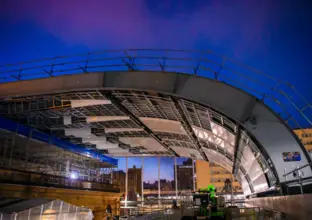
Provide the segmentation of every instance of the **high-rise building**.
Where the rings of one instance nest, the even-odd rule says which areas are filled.
[[[136,168],[136,166],[133,166],[133,168],[129,168],[128,171],[128,193],[127,193],[129,202],[130,201],[135,201],[137,200],[137,196],[138,194],[141,195],[142,183],[142,169],[140,168]],[[120,170],[118,171],[113,172],[113,183],[116,184],[120,185],[120,190],[122,194],[124,194],[126,189],[125,185],[126,183],[126,174],[124,171]]]
[[[125,190],[125,181],[126,173],[124,171],[120,170],[118,171],[114,171],[113,173],[112,180],[113,184],[115,184],[120,186],[120,190],[121,194],[124,194]]]
[[[131,201],[135,201],[137,200],[137,196],[138,194],[141,195],[142,191],[142,168],[136,168],[136,166],[133,166],[133,168],[129,168],[128,171],[128,200]]]
[[[201,160],[197,160],[196,163],[196,188],[198,189],[203,188],[207,188],[207,186],[211,184],[215,186],[217,190],[217,192],[222,192],[223,189],[225,185],[225,181],[229,178],[232,182],[232,186],[234,190],[234,192],[242,192],[241,186],[239,182],[236,180],[232,174],[221,166],[214,164],[214,163]]]
[[[193,170],[192,166],[193,160],[191,159],[187,159],[189,160],[184,161],[182,165],[177,165],[177,172],[178,190],[193,190]]]
[[[308,128],[304,129],[295,129],[294,131],[302,142],[306,149],[310,154],[312,157],[312,128]]]

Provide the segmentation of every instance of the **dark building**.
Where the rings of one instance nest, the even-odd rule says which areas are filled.
[[[128,171],[128,200],[131,201],[137,201],[137,195],[138,193],[141,197],[142,191],[142,169],[140,168],[136,168],[136,166],[133,166],[133,168],[129,168]]]
[[[144,189],[153,190],[157,190],[158,188],[158,183],[156,180],[154,183],[146,182],[144,182]]]
[[[125,191],[125,181],[126,173],[124,171],[120,170],[118,171],[114,171],[113,174],[113,178],[112,176],[113,182],[112,180],[113,184],[120,185],[120,191],[123,195]]]
[[[178,190],[193,190],[193,176],[192,159],[187,159],[189,160],[184,161],[182,165],[178,165],[177,168]]]
[[[138,193],[141,197],[142,182],[141,184],[142,178],[142,170],[141,168],[137,168],[134,166],[133,168],[129,168],[128,171],[128,200],[131,201],[137,201],[137,195]],[[126,177],[126,173],[124,171],[121,170],[113,172],[113,183],[116,184],[120,185],[120,189],[122,194],[124,194],[126,189],[126,185],[125,187],[126,181],[125,182]]]

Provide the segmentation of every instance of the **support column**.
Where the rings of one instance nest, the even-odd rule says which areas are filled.
[[[110,170],[111,170],[110,184],[114,184],[113,180],[113,176],[114,168],[112,166]]]
[[[29,132],[25,148],[25,163],[24,168],[26,168],[27,170],[28,166],[28,152],[30,141],[32,137],[32,128]]]
[[[66,162],[66,168],[65,175],[68,177],[70,177],[70,162],[68,159]]]
[[[144,179],[143,181],[144,177],[144,157],[142,157],[141,172],[141,203],[143,207],[144,204]]]
[[[196,180],[195,171],[194,162],[196,162],[196,161],[192,159],[192,170],[193,184],[193,191],[196,191]]]
[[[128,197],[127,199],[128,193],[128,157],[126,157],[126,175],[125,179],[126,177],[125,182],[125,207],[127,207],[127,205]]]
[[[11,169],[12,163],[12,161],[13,151],[15,143],[15,139],[17,135],[18,131],[18,123],[16,127],[16,132],[14,133],[12,142],[10,154],[9,166]]]
[[[174,170],[175,174],[174,172],[175,178],[175,188],[176,200],[178,196],[178,186],[177,171],[177,159],[178,158],[174,157]]]
[[[160,157],[158,157],[158,202],[160,205]]]

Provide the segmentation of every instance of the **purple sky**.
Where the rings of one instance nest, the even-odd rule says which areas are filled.
[[[163,48],[178,49],[211,50],[230,57],[261,70],[273,76],[292,83],[312,103],[312,91],[311,87],[312,77],[312,58],[311,54],[312,44],[312,1],[276,0],[151,0],[0,0],[0,64],[11,63],[48,57],[82,53],[105,49],[146,48]],[[170,160],[162,170],[163,175],[174,176]],[[155,178],[157,171],[156,164],[152,161],[147,165],[151,167],[150,178]],[[308,116],[312,117],[311,108]]]
[[[249,0],[220,1],[216,0],[207,1],[201,0],[197,1],[181,0],[170,1],[166,0],[155,1],[151,0],[116,0],[112,1],[106,0],[30,0],[26,1],[14,0],[1,0],[3,13],[7,15],[12,23],[25,22],[32,22],[39,27],[69,45],[85,45],[93,49],[104,48],[149,47],[179,48],[184,44],[184,48],[192,48],[200,41],[206,41],[216,46],[221,46],[225,44],[231,47],[232,53],[236,56],[241,56],[244,51],[266,50],[265,44],[270,40],[271,30],[279,24],[279,16],[278,9],[282,2],[266,0],[261,1]]]

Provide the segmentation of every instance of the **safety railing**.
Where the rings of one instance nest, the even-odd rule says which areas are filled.
[[[285,182],[288,183],[285,185],[287,192],[287,194],[289,194],[288,189],[289,191],[289,187],[298,185],[300,189],[300,193],[302,194],[304,193],[304,189],[303,187],[304,183],[309,182],[311,185],[312,183],[312,178],[304,178],[304,174],[302,170],[303,169],[306,167],[311,166],[312,166],[312,163],[309,163],[302,166],[298,166],[292,170],[288,172],[287,171],[285,167],[283,177],[285,178]],[[289,184],[287,177],[292,174],[295,179],[295,181],[291,181]]]
[[[22,171],[2,168],[0,168],[0,184],[20,184],[30,186],[34,186],[64,188],[84,190],[90,190],[110,192],[114,192],[119,193],[121,188],[117,185],[87,181],[59,176],[47,175],[40,173]]]
[[[261,100],[269,106],[293,128],[299,128],[312,126],[312,122],[309,118],[312,112],[312,106],[297,90],[294,86],[284,81],[242,64],[231,59],[208,50],[200,51],[159,49],[128,49],[124,50],[108,50],[70,56],[63,56],[5,65],[0,65],[0,83],[27,80],[38,78],[54,77],[69,74],[84,74],[92,72],[119,71],[151,71],[178,72],[202,76],[225,83],[246,91]]]
[[[218,208],[218,210],[213,213],[208,212],[206,217],[211,216],[216,216],[216,212],[218,212],[222,219],[227,219],[232,220],[236,219],[245,220],[268,220],[272,219],[277,220],[285,220],[285,215],[275,210],[271,210],[263,209],[256,207],[246,207],[242,208],[234,207],[227,207],[225,208]],[[168,209],[161,211],[152,212],[146,213],[142,215],[133,215],[123,216],[127,219],[140,220],[171,220],[190,219],[194,219],[195,216],[200,217],[204,217],[199,214],[195,207],[189,207],[193,211],[189,212],[184,212],[181,208],[173,209]]]

